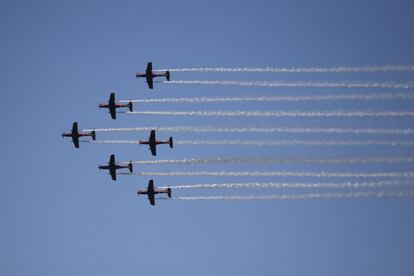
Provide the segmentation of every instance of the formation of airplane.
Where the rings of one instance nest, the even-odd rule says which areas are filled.
[[[108,163],[108,165],[99,165],[98,169],[99,168],[101,170],[109,170],[109,174],[110,174],[113,181],[116,181],[116,170],[121,169],[129,169],[130,173],[134,172],[133,171],[133,165],[131,161],[127,164],[125,165],[117,164],[115,161],[115,156],[116,155],[112,154]]]
[[[125,104],[116,103],[115,100],[115,93],[111,93],[109,98],[108,103],[102,104],[104,103],[100,103],[98,107],[101,108],[108,108],[112,119],[116,119],[116,109],[119,108],[128,108],[132,113],[133,109],[133,106],[131,100],[129,103]]]
[[[149,148],[153,156],[156,156],[156,146],[160,144],[167,144],[171,147],[169,148],[173,148],[173,138],[171,137],[166,141],[157,141],[156,139],[155,130],[151,130],[149,139],[147,140],[143,140],[139,141],[139,144],[145,144],[149,145]]]
[[[112,180],[117,181],[117,170],[122,169],[128,169],[130,173],[133,173],[133,166],[132,161],[121,163],[117,163],[115,159],[115,155],[111,154],[108,163],[97,167],[101,170],[108,170]],[[131,113],[133,110],[133,105],[132,101],[125,103],[116,102],[115,93],[111,93],[107,102],[98,104],[98,108],[107,108],[110,114],[111,118],[115,120],[118,107],[119,108],[128,108]],[[145,78],[148,85],[149,89],[153,89],[154,80],[153,79],[157,77],[164,77],[170,82],[170,71],[168,70],[163,72],[159,71],[153,71],[152,66],[152,62],[148,62],[144,73],[136,73],[136,78]],[[96,134],[95,130],[89,131],[83,131],[79,130],[77,122],[74,122],[71,131],[66,131],[62,132],[62,137],[71,137],[75,148],[79,148],[79,138],[90,136],[95,142],[96,138]],[[155,195],[160,194],[165,194],[171,199],[171,188],[154,188],[154,180],[150,179],[148,183],[148,186],[146,190],[138,190],[137,195],[147,195],[151,205],[155,205]],[[148,145],[152,155],[156,157],[157,151],[157,145],[162,144],[167,144],[173,149],[173,139],[171,136],[168,140],[160,141],[156,140],[155,130],[151,130],[148,140],[140,140],[138,144],[144,144]]]
[[[88,131],[90,132],[84,131],[79,131],[77,122],[74,122],[73,125],[72,130],[69,132],[64,132],[62,133],[62,137],[71,137],[74,144],[75,148],[79,148],[79,137],[91,136],[93,140],[96,140],[96,135],[95,131]]]
[[[169,198],[171,198],[171,188],[160,189],[154,188],[154,182],[151,178],[151,180],[149,180],[148,186],[146,190],[139,190],[137,191],[137,195],[147,195],[148,197],[148,199],[151,205],[155,205],[155,195],[164,193],[168,195]]]
[[[153,89],[153,78],[156,77],[164,77],[168,80],[166,81],[170,81],[170,71],[161,72],[155,73],[152,69],[152,62],[148,62],[147,65],[147,67],[145,73],[139,73],[141,72],[136,73],[136,77],[139,78],[145,78],[149,88],[152,89]]]

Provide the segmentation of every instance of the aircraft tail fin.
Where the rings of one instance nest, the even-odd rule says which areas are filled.
[[[96,140],[96,132],[94,131],[92,131],[91,136],[94,141]]]
[[[133,166],[132,161],[129,161],[128,168],[131,174],[132,172],[133,174]]]
[[[173,137],[170,137],[169,140],[169,144],[170,148],[173,148]]]
[[[167,190],[167,194],[170,199],[171,197],[171,188],[168,188]]]
[[[128,104],[129,111],[132,112],[133,110],[133,103],[130,101]]]
[[[165,74],[167,81],[170,81],[170,71],[166,71],[166,76]]]

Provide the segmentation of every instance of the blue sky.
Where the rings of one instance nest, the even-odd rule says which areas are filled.
[[[0,1],[0,88],[3,100],[0,121],[3,132],[1,137],[0,232],[0,275],[125,275],[150,274],[157,275],[210,275],[214,274],[241,275],[261,274],[266,275],[409,275],[414,273],[412,258],[414,251],[412,199],[368,199],[297,201],[159,201],[156,207],[150,207],[146,199],[135,195],[136,189],[146,187],[149,177],[121,175],[116,183],[96,168],[114,153],[119,161],[152,159],[145,146],[82,144],[79,150],[74,149],[69,140],[60,138],[61,131],[70,129],[73,121],[78,121],[81,128],[152,126],[246,126],[411,128],[413,120],[409,118],[354,118],[350,119],[157,117],[120,114],[115,122],[97,104],[106,100],[114,90],[118,99],[145,98],[258,95],[301,95],[343,93],[376,93],[384,90],[298,89],[168,85],[156,83],[153,91],[148,90],[143,80],[136,80],[134,76],[149,60],[158,68],[219,66],[234,67],[290,66],[318,67],[399,64],[414,64],[412,27],[414,23],[412,1],[235,1],[49,1]],[[158,159],[230,156],[323,156],[344,157],[413,156],[413,147],[237,147],[182,146],[173,148],[159,147]],[[135,110],[401,110],[412,111],[412,101],[270,103],[197,105],[135,105]],[[354,172],[411,171],[412,164],[335,165],[277,164],[259,165],[135,166],[136,171],[241,171],[245,170],[336,171]],[[412,81],[414,73],[314,74],[224,74],[172,73],[172,79],[209,79],[317,81]],[[204,134],[159,132],[158,138],[191,139],[309,139],[412,140],[412,136],[369,136],[302,134]],[[160,186],[183,184],[260,181],[291,181],[314,182],[319,179],[273,178],[156,177],[154,182]],[[149,133],[97,133],[98,139],[145,139]],[[251,191],[179,191],[173,195],[226,194],[250,194]],[[282,193],[286,191],[260,190],[257,194]]]

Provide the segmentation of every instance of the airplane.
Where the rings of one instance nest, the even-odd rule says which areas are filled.
[[[99,165],[99,167],[97,167],[101,170],[104,169],[109,170],[109,172],[113,181],[116,181],[116,170],[119,169],[128,168],[131,174],[133,171],[133,166],[131,161],[129,161],[129,163],[125,165],[116,164],[115,160],[115,156],[116,155],[112,154],[108,163],[108,165]]]
[[[136,73],[136,78],[142,77],[146,79],[148,86],[151,89],[153,89],[153,78],[156,77],[166,77],[167,81],[170,81],[170,71],[166,71],[162,73],[154,73],[152,69],[152,62],[148,62],[147,65],[146,72],[144,73]]]
[[[158,189],[154,188],[154,181],[151,179],[148,184],[147,190],[139,190],[137,191],[137,195],[148,195],[148,199],[151,205],[155,205],[155,195],[157,194],[166,193],[170,199],[171,197],[171,188],[162,189]]]
[[[151,130],[149,140],[145,141],[141,140],[140,139],[139,144],[148,144],[150,149],[153,156],[156,156],[156,146],[159,144],[169,144],[170,148],[173,148],[173,139],[171,136],[168,141],[157,141],[155,135],[155,130]]]
[[[132,102],[130,101],[129,103],[125,104],[116,103],[115,100],[115,93],[111,93],[109,99],[108,103],[102,104],[101,102],[98,107],[101,108],[108,108],[112,119],[116,119],[116,109],[119,108],[126,107],[130,109],[128,110],[132,112],[133,110]]]
[[[77,122],[74,122],[73,125],[72,130],[69,132],[64,132],[62,133],[62,137],[71,137],[74,144],[75,148],[79,148],[79,137],[90,136],[91,136],[93,140],[96,140],[96,135],[95,131],[85,132],[87,131],[79,131]]]

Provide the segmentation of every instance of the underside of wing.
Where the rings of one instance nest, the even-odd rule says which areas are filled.
[[[110,169],[110,174],[113,181],[116,181],[116,170],[114,169]]]
[[[149,179],[147,190],[149,191],[147,192],[153,193],[154,191],[154,182],[152,178],[150,181]]]
[[[156,156],[156,144],[154,143],[155,144],[150,144],[150,149],[153,156]]]
[[[111,93],[110,95],[109,102],[110,103],[115,103],[115,93]]]
[[[148,87],[151,89],[153,89],[153,78],[151,77],[147,77],[147,78]]]
[[[74,137],[72,140],[74,144],[75,148],[79,148],[79,137]]]
[[[75,122],[73,123],[72,132],[78,132],[78,126],[77,122]]]
[[[147,65],[146,71],[147,70],[148,71],[152,71],[152,62],[148,62]]]
[[[150,144],[154,143],[155,145],[156,139],[155,130],[153,130],[155,129],[151,130],[150,134],[149,141]]]
[[[109,109],[110,113],[112,119],[116,119],[116,109],[115,108],[111,108]]]
[[[148,198],[151,205],[155,205],[155,198],[154,194],[148,194]]]
[[[156,139],[155,130],[151,130],[149,140],[149,145],[152,155],[156,156]]]

